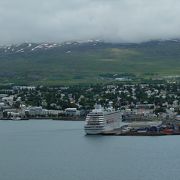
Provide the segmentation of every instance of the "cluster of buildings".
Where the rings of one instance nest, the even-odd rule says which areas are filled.
[[[79,117],[80,115],[80,111],[75,108],[67,108],[64,110],[54,110],[50,109],[50,110],[42,108],[42,106],[27,106],[27,107],[24,105],[20,106],[20,108],[5,108],[1,113],[1,118],[11,119],[19,117],[18,118],[26,119],[29,118],[47,118],[70,117]]]
[[[65,108],[64,110],[56,109],[48,109],[44,108],[41,106],[33,106],[22,101],[22,97],[17,94],[22,91],[25,92],[36,91],[36,87],[28,86],[15,86],[10,89],[2,89],[0,90],[4,93],[0,93],[0,117],[1,119],[20,118],[49,118],[68,117],[79,117],[80,115],[80,111],[76,108]]]
[[[107,107],[110,101],[115,109],[120,109],[123,113],[123,119],[135,120],[143,118],[150,119],[173,119],[176,115],[180,114],[180,84],[176,83],[156,84],[125,84],[121,83],[117,84],[111,83],[113,84],[99,84],[86,86],[80,85],[65,87],[66,86],[51,87],[37,86],[39,87],[31,86],[18,86],[0,87],[0,117],[3,118],[15,117],[30,118],[45,118],[54,117],[58,118],[67,117],[74,117],[85,116],[89,111],[93,109],[95,103],[101,104],[102,106]]]

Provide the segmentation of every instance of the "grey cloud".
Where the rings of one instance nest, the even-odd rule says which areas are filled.
[[[0,0],[0,44],[11,43],[18,43],[27,41],[30,42],[47,42],[45,41],[58,42],[76,40],[99,39],[112,42],[137,42],[146,41],[154,39],[159,39],[180,38],[180,23],[179,19],[180,15],[180,1],[176,0],[107,0],[30,0]]]

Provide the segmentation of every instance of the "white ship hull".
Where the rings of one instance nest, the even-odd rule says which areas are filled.
[[[109,126],[101,128],[90,127],[92,128],[90,128],[85,127],[85,129],[84,129],[86,134],[90,134],[88,135],[93,134],[102,134],[104,132],[112,131],[113,130],[119,127],[117,126],[119,125],[113,126],[115,125],[111,126],[107,127]]]
[[[104,132],[104,130],[102,129],[96,128],[98,129],[91,129],[93,128],[89,129],[86,128],[85,131],[86,134],[89,135],[93,135],[100,134]]]

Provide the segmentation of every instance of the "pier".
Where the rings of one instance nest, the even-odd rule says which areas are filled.
[[[108,136],[160,136],[175,135],[180,135],[180,131],[168,132],[162,132],[164,131],[156,132],[130,132],[132,131],[126,132],[122,132],[122,130],[123,129],[119,128],[114,130],[101,133],[101,135]]]

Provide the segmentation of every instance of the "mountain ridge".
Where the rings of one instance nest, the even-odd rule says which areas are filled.
[[[33,52],[44,50],[50,50],[54,48],[71,48],[77,46],[83,46],[87,45],[92,46],[106,45],[111,46],[116,46],[127,47],[136,46],[159,45],[165,43],[173,43],[180,44],[180,39],[170,39],[168,40],[156,40],[138,43],[114,43],[106,42],[99,40],[89,40],[80,42],[76,41],[71,41],[60,43],[54,43],[49,42],[41,43],[35,43],[29,42],[17,44],[0,46],[0,55],[20,53]]]
[[[47,84],[70,83],[99,82],[103,75],[112,74],[125,74],[129,73],[134,75],[143,77],[146,74],[153,74],[162,76],[167,75],[180,75],[180,39],[172,39],[170,40],[161,40],[138,43],[109,43],[98,40],[91,40],[84,42],[45,43],[25,43],[17,45],[6,46],[0,47],[0,61],[1,65],[0,80],[2,82],[8,82],[30,84]]]

